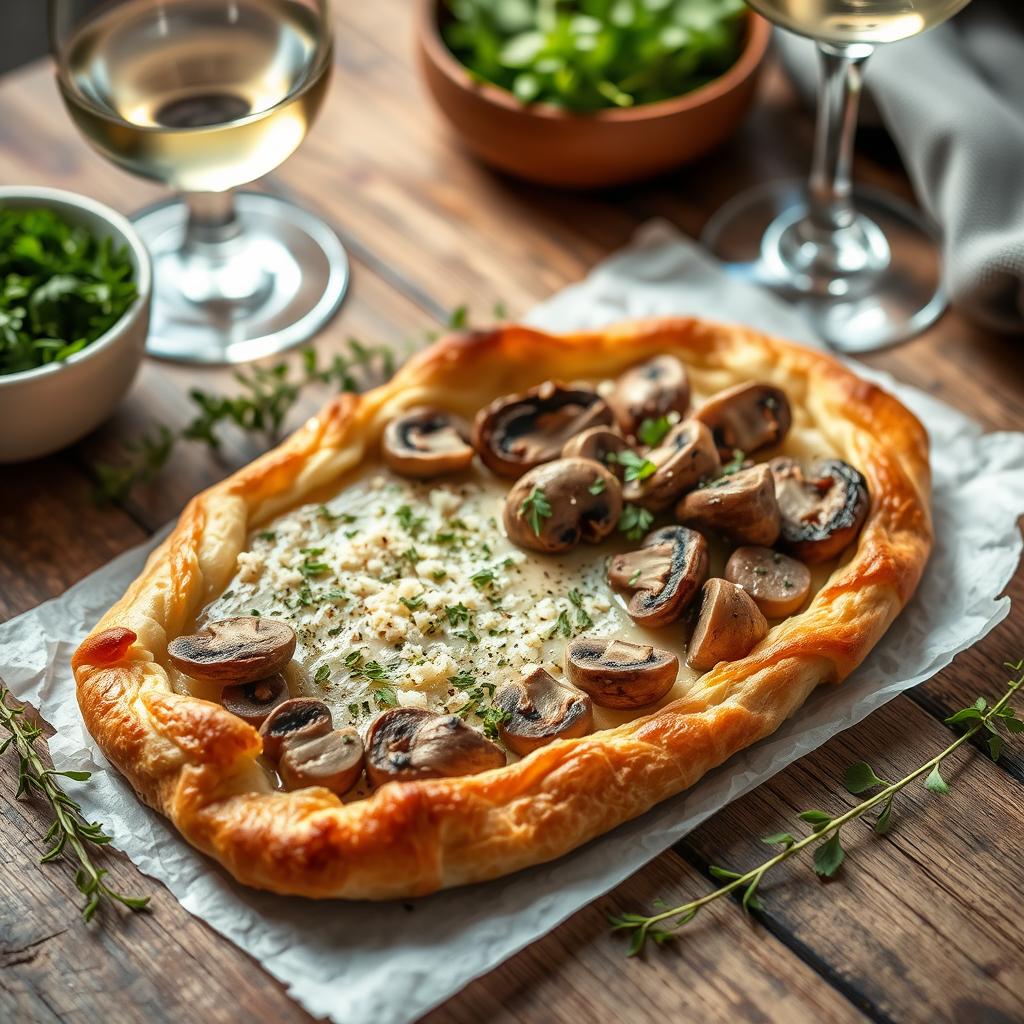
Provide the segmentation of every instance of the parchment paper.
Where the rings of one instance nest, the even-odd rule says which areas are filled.
[[[32,702],[58,731],[49,744],[56,767],[93,770],[93,781],[73,788],[87,816],[104,821],[119,847],[146,873],[162,881],[187,909],[259,960],[309,1012],[349,1024],[401,1024],[415,1019],[615,885],[719,809],[900,693],[933,675],[1009,613],[1009,600],[998,597],[1017,565],[1022,545],[1015,520],[1024,509],[1024,434],[983,434],[975,423],[940,402],[878,374],[869,374],[897,393],[926,423],[933,442],[936,548],[918,595],[862,667],[839,688],[822,690],[775,735],[739,755],[688,792],[559,861],[487,885],[438,894],[405,906],[291,900],[246,890],[179,839],[160,817],[144,808],[97,751],[80,724],[68,662],[75,645],[141,568],[148,546],[127,553],[58,597],[0,627],[0,673],[19,698]],[[793,311],[766,294],[728,279],[668,225],[654,223],[642,231],[633,246],[603,263],[587,279],[534,310],[530,322],[553,328],[571,328],[657,313],[696,313],[742,322],[814,344],[808,330]]]

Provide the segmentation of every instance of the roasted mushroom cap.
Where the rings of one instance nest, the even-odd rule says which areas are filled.
[[[403,476],[415,478],[427,478],[464,469],[472,462],[474,451],[469,442],[469,425],[460,418],[446,411],[428,407],[418,407],[410,410],[390,421],[385,429],[382,440],[382,456],[385,463],[393,470]]]
[[[543,464],[522,476],[509,491],[505,501],[503,519],[508,538],[521,547],[547,553],[565,552],[581,541],[596,543],[607,537],[615,528],[622,510],[622,497],[619,482],[608,470],[591,459],[569,458]]]
[[[593,426],[611,424],[613,417],[608,405],[591,389],[566,386],[549,381],[522,394],[499,398],[478,412],[473,428],[473,443],[483,462],[498,475],[515,477],[540,464],[558,458],[565,443],[573,436]]]
[[[340,795],[346,792],[354,786],[362,773],[364,762],[364,749],[358,733],[353,727],[328,732],[320,736],[304,740],[291,740],[285,743],[278,765],[279,774],[286,789],[293,790],[314,786],[322,786]]]
[[[751,453],[761,448],[780,443],[789,431],[792,420],[791,409],[785,392],[771,384],[753,382],[741,384],[718,393],[705,402],[693,415],[710,428],[723,461],[731,459],[736,451]]]
[[[264,678],[281,670],[293,658],[296,642],[295,633],[290,627],[275,619],[260,617],[238,617],[211,622],[200,633],[176,637],[167,646],[168,657],[178,669],[199,680],[222,684],[240,684]]]
[[[796,460],[789,458],[775,458],[769,464],[775,483],[775,490],[781,513],[781,542],[785,549],[804,562],[816,564],[837,556],[854,541],[864,522],[869,508],[869,496],[865,478],[853,467],[840,459],[826,459],[815,462],[805,471]]]
[[[780,515],[773,476],[767,465],[761,464],[721,477],[704,487],[688,493],[676,507],[676,516],[680,522],[694,527],[714,530],[741,544],[772,545],[778,537],[780,528]]]
[[[645,458],[656,468],[648,477],[627,482],[623,488],[624,501],[655,511],[665,509],[682,494],[695,488],[704,480],[713,478],[719,471],[721,464],[710,430],[700,421],[691,419],[678,424],[670,430],[660,445],[649,452]]]
[[[701,672],[708,671],[721,661],[734,661],[746,656],[768,632],[767,621],[751,597],[741,588],[723,579],[711,578],[704,586],[703,598],[698,621],[690,640],[687,661],[692,668]]]
[[[707,543],[702,535],[685,527],[669,526],[654,531],[647,535],[640,550],[614,556],[607,570],[610,585],[633,594],[626,609],[635,622],[650,628],[668,625],[681,617],[707,578],[708,566]]]
[[[607,400],[621,429],[628,435],[636,435],[644,419],[656,419],[671,412],[685,413],[689,407],[690,387],[686,369],[675,356],[662,355],[627,370],[619,377],[614,389]]]
[[[810,591],[811,573],[803,563],[768,548],[753,546],[745,546],[736,549],[728,559],[724,578],[745,590],[753,599],[763,614],[769,618],[782,618],[795,612],[805,601]]]
[[[444,716],[423,708],[397,707],[384,712],[372,724],[366,737],[367,757],[367,776],[375,787],[385,782],[467,775],[503,766],[506,762],[506,754],[501,749],[455,715]]]
[[[618,709],[629,709],[653,704],[667,694],[675,682],[679,668],[677,655],[648,646],[609,638],[585,637],[573,640],[566,646],[565,659],[566,676],[571,683],[588,693],[599,706]]]
[[[493,705],[502,711],[505,717],[498,727],[499,736],[508,748],[517,754],[524,755],[557,739],[580,737],[591,732],[593,727],[592,700],[586,693],[560,683],[545,670],[539,667],[524,679],[503,684],[494,694]]]
[[[606,467],[619,479],[623,478],[625,468],[617,459],[618,454],[630,448],[628,442],[612,428],[600,426],[590,428],[571,438],[563,446],[561,454],[563,458],[583,458],[595,461]]]
[[[257,729],[274,709],[289,699],[287,682],[283,674],[275,673],[274,675],[245,684],[228,686],[222,692],[222,700],[224,708]]]
[[[286,744],[293,742],[304,742],[332,731],[333,720],[330,710],[324,702],[313,698],[300,697],[288,700],[276,707],[267,717],[260,728],[260,734],[263,740],[263,754],[273,761],[279,761]]]

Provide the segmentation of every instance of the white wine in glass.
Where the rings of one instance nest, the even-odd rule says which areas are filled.
[[[769,183],[737,196],[711,218],[702,235],[703,244],[735,275],[769,287],[800,306],[824,341],[842,352],[866,352],[904,341],[933,323],[946,307],[935,227],[911,206],[880,191],[853,189],[851,177],[857,110],[865,64],[877,45],[898,42],[939,24],[962,9],[970,0],[746,0],[752,8],[780,26],[817,41],[821,83],[810,181]]]
[[[331,68],[331,25],[325,0],[51,0],[51,24],[61,92],[76,126],[100,153],[129,172],[167,184],[186,195],[146,210],[132,219],[153,255],[155,291],[149,350],[162,357],[205,362],[235,362],[279,351],[309,338],[337,309],[347,285],[349,263],[336,234],[311,214],[275,196],[230,191],[267,174],[292,154],[304,138],[324,99]]]

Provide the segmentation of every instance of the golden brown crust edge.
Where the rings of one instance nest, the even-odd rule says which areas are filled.
[[[367,899],[404,897],[494,877],[557,857],[695,783],[705,772],[776,728],[822,681],[839,682],[862,661],[913,593],[931,548],[927,438],[918,420],[895,399],[824,355],[738,327],[677,317],[626,324],[601,331],[556,336],[518,326],[445,338],[409,362],[389,383],[362,396],[341,395],[282,445],[194,499],[123,598],[105,615],[72,658],[82,715],[101,748],[146,802],[167,815],[190,843],[215,857],[242,883],[282,893]],[[835,450],[865,473],[872,497],[871,510],[853,555],[837,569],[806,611],[777,625],[747,658],[712,669],[682,699],[615,729],[550,745],[511,766],[477,776],[387,785],[367,799],[346,804],[324,789],[284,793],[270,791],[254,763],[261,745],[256,731],[215,704],[171,691],[165,648],[226,585],[249,530],[356,466],[395,410],[417,404],[442,404],[468,415],[490,398],[549,379],[607,376],[662,350],[675,352],[712,388],[756,377],[786,387],[797,415],[813,419]]]

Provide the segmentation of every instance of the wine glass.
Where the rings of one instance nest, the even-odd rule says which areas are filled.
[[[877,45],[907,38],[939,24],[967,5],[968,0],[746,0],[750,6],[776,24],[817,41],[821,82],[812,166],[809,183],[768,183],[736,196],[709,220],[701,241],[735,275],[763,284],[800,306],[825,342],[841,352],[869,352],[908,339],[936,320],[945,309],[937,231],[930,221],[900,199],[874,190],[852,188],[851,174],[858,105],[865,63]]]
[[[313,214],[275,195],[231,190],[271,172],[298,147],[322,104],[330,77],[332,46],[329,0],[50,0],[50,29],[60,91],[75,125],[103,156],[132,173],[162,182],[184,194],[139,212],[132,221],[150,251],[154,266],[154,295],[148,351],[168,359],[212,363],[233,363],[269,355],[309,339],[337,310],[348,286],[348,258],[335,232]]]

